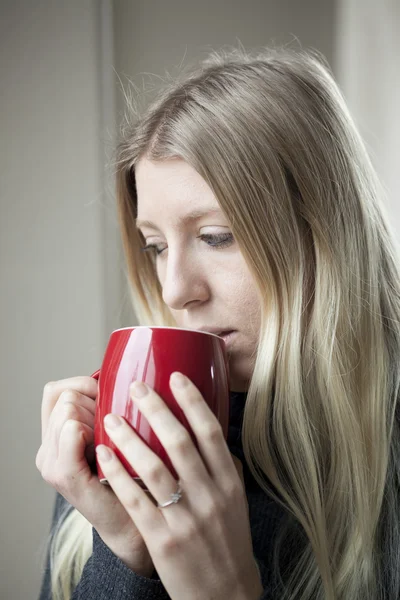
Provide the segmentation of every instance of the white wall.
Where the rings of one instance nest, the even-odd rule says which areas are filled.
[[[387,205],[395,231],[400,235],[400,216],[398,175],[400,166],[400,35],[400,2],[396,0],[338,0],[336,33],[335,38],[335,61],[338,78],[352,113],[367,144],[372,160],[387,191]]]
[[[108,79],[103,57],[111,53],[107,45],[107,3],[96,0],[16,0],[2,1],[0,8],[0,278],[1,283],[0,310],[1,349],[0,354],[0,472],[1,476],[0,517],[0,599],[5,600],[24,600],[37,598],[41,576],[40,561],[53,503],[53,490],[44,483],[35,467],[35,459],[40,437],[40,406],[43,385],[48,381],[80,374],[89,374],[98,367],[109,330],[119,326],[118,253],[114,237],[113,210],[104,191],[108,181],[104,171],[105,157],[104,146],[109,147],[113,129],[113,88]],[[113,261],[114,273],[108,270]],[[107,94],[101,94],[105,83]]]
[[[198,2],[191,0],[152,0],[148,2],[133,2],[129,0],[114,0],[116,64],[120,73],[130,75],[136,82],[140,81],[139,72],[144,71],[162,74],[166,68],[171,69],[185,57],[185,61],[197,58],[212,47],[217,48],[225,44],[236,44],[237,38],[247,47],[267,45],[274,40],[278,43],[286,43],[297,36],[304,46],[313,46],[324,52],[330,60],[332,54],[334,11],[335,4],[330,0],[281,0],[277,2],[272,0],[205,0]]]

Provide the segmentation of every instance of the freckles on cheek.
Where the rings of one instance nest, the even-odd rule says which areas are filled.
[[[256,285],[250,273],[242,273],[241,277],[235,279],[231,288],[230,294],[235,312],[248,323],[252,322],[252,327],[258,328],[261,319],[261,299]]]
[[[238,268],[236,272],[230,274],[228,283],[231,295],[236,298],[236,303],[246,304],[247,301],[255,295],[255,285],[252,278],[249,273],[246,272],[242,269]]]

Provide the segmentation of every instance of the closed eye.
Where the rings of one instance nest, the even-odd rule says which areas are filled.
[[[222,233],[220,234],[203,234],[197,237],[207,244],[207,245],[213,248],[220,249],[227,247],[233,244],[234,240],[232,233]],[[161,247],[163,246],[159,244],[149,244],[144,247],[140,248],[144,251],[155,251],[156,255],[160,255],[168,246]]]

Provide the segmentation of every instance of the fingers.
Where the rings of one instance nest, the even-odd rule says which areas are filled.
[[[97,456],[104,474],[117,497],[136,525],[142,536],[146,539],[148,532],[154,531],[164,524],[162,516],[150,498],[132,478],[127,472],[113,451],[104,445],[100,445],[96,447]],[[125,423],[126,428],[130,427]]]
[[[108,415],[104,422],[107,433],[115,444],[135,470],[157,502],[161,504],[168,495],[175,492],[178,484],[175,479],[159,457],[148,447],[134,431],[124,419],[116,415]]]
[[[195,435],[199,450],[208,469],[213,478],[220,480],[222,476],[231,478],[236,471],[233,461],[224,437],[220,423],[207,404],[196,386],[186,377],[183,374],[177,373],[171,375],[170,385],[176,399]],[[179,380],[181,385],[176,385]]]
[[[42,452],[41,457],[37,457],[37,466],[46,481],[62,493],[68,488],[68,483],[75,478],[75,488],[78,483],[77,476],[84,474],[86,478],[92,476],[90,469],[85,457],[85,450],[88,444],[93,443],[93,429],[83,423],[71,419],[64,422],[60,430],[59,437],[57,441],[57,456],[50,442],[42,448]]]
[[[83,395],[93,400],[97,397],[98,384],[97,380],[86,376],[81,376],[47,383],[43,392],[41,412],[42,430],[42,438],[44,435],[52,412],[62,392],[68,390],[74,390]]]
[[[55,405],[49,419],[42,439],[42,443],[37,454],[36,461],[37,468],[40,470],[43,462],[48,455],[53,462],[59,455],[59,439],[62,428],[67,421],[72,420],[79,422],[89,427],[93,433],[94,423],[95,400],[73,390],[69,389],[62,392]]]
[[[210,475],[216,480],[220,481],[222,476],[230,479],[237,474],[219,422],[206,403],[199,391],[189,379],[180,374],[181,378],[173,375],[170,380],[171,389],[177,402],[182,410],[196,438],[201,457],[195,447],[187,431],[171,412],[159,396],[149,387],[147,395],[140,398],[132,394],[132,397],[166,450],[178,474],[188,480],[203,474],[204,462]],[[184,385],[179,385],[180,379]],[[132,390],[136,389],[134,383]]]
[[[85,451],[88,446],[94,442],[93,429],[85,424],[76,420],[70,419],[64,423],[60,433],[59,442],[58,467],[66,478],[75,477],[79,475],[82,471],[86,471],[88,467],[85,455]]]
[[[59,440],[61,431],[65,423],[71,420],[79,422],[87,426],[93,431],[94,427],[94,411],[90,403],[94,404],[93,400],[73,391],[68,390],[61,395],[54,409],[50,418],[46,434],[45,439],[49,440],[57,458],[59,454]]]
[[[140,383],[136,383],[131,386],[132,397],[140,412],[145,416],[156,435],[165,449],[176,471],[179,475],[180,479],[187,481],[195,481],[197,485],[209,479],[209,475],[188,431],[178,420],[173,414],[161,398],[150,388],[146,384]]]
[[[60,421],[62,423],[69,419],[73,419],[80,420],[90,426],[93,426],[95,413],[95,402],[90,398],[78,392],[68,389],[61,394],[53,410],[48,423],[48,427],[50,427],[54,421]]]

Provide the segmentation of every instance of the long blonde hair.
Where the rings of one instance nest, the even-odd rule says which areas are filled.
[[[117,192],[120,222],[132,293],[132,301],[140,323],[175,325],[174,320],[163,300],[153,257],[141,251],[143,240],[135,225],[137,205],[134,166],[144,155],[155,161],[178,157],[190,164],[209,184],[226,215],[262,298],[262,322],[255,366],[247,397],[243,428],[243,442],[247,462],[264,491],[284,507],[287,517],[275,544],[274,566],[277,579],[283,587],[282,600],[389,600],[400,596],[400,440],[399,419],[400,289],[399,252],[384,209],[381,190],[369,158],[339,90],[323,58],[315,52],[267,49],[253,53],[237,50],[214,52],[199,68],[170,83],[138,121],[125,125],[117,163]],[[298,548],[292,560],[284,556],[286,547]],[[69,572],[71,556],[57,572]],[[69,524],[70,537],[75,529]]]

